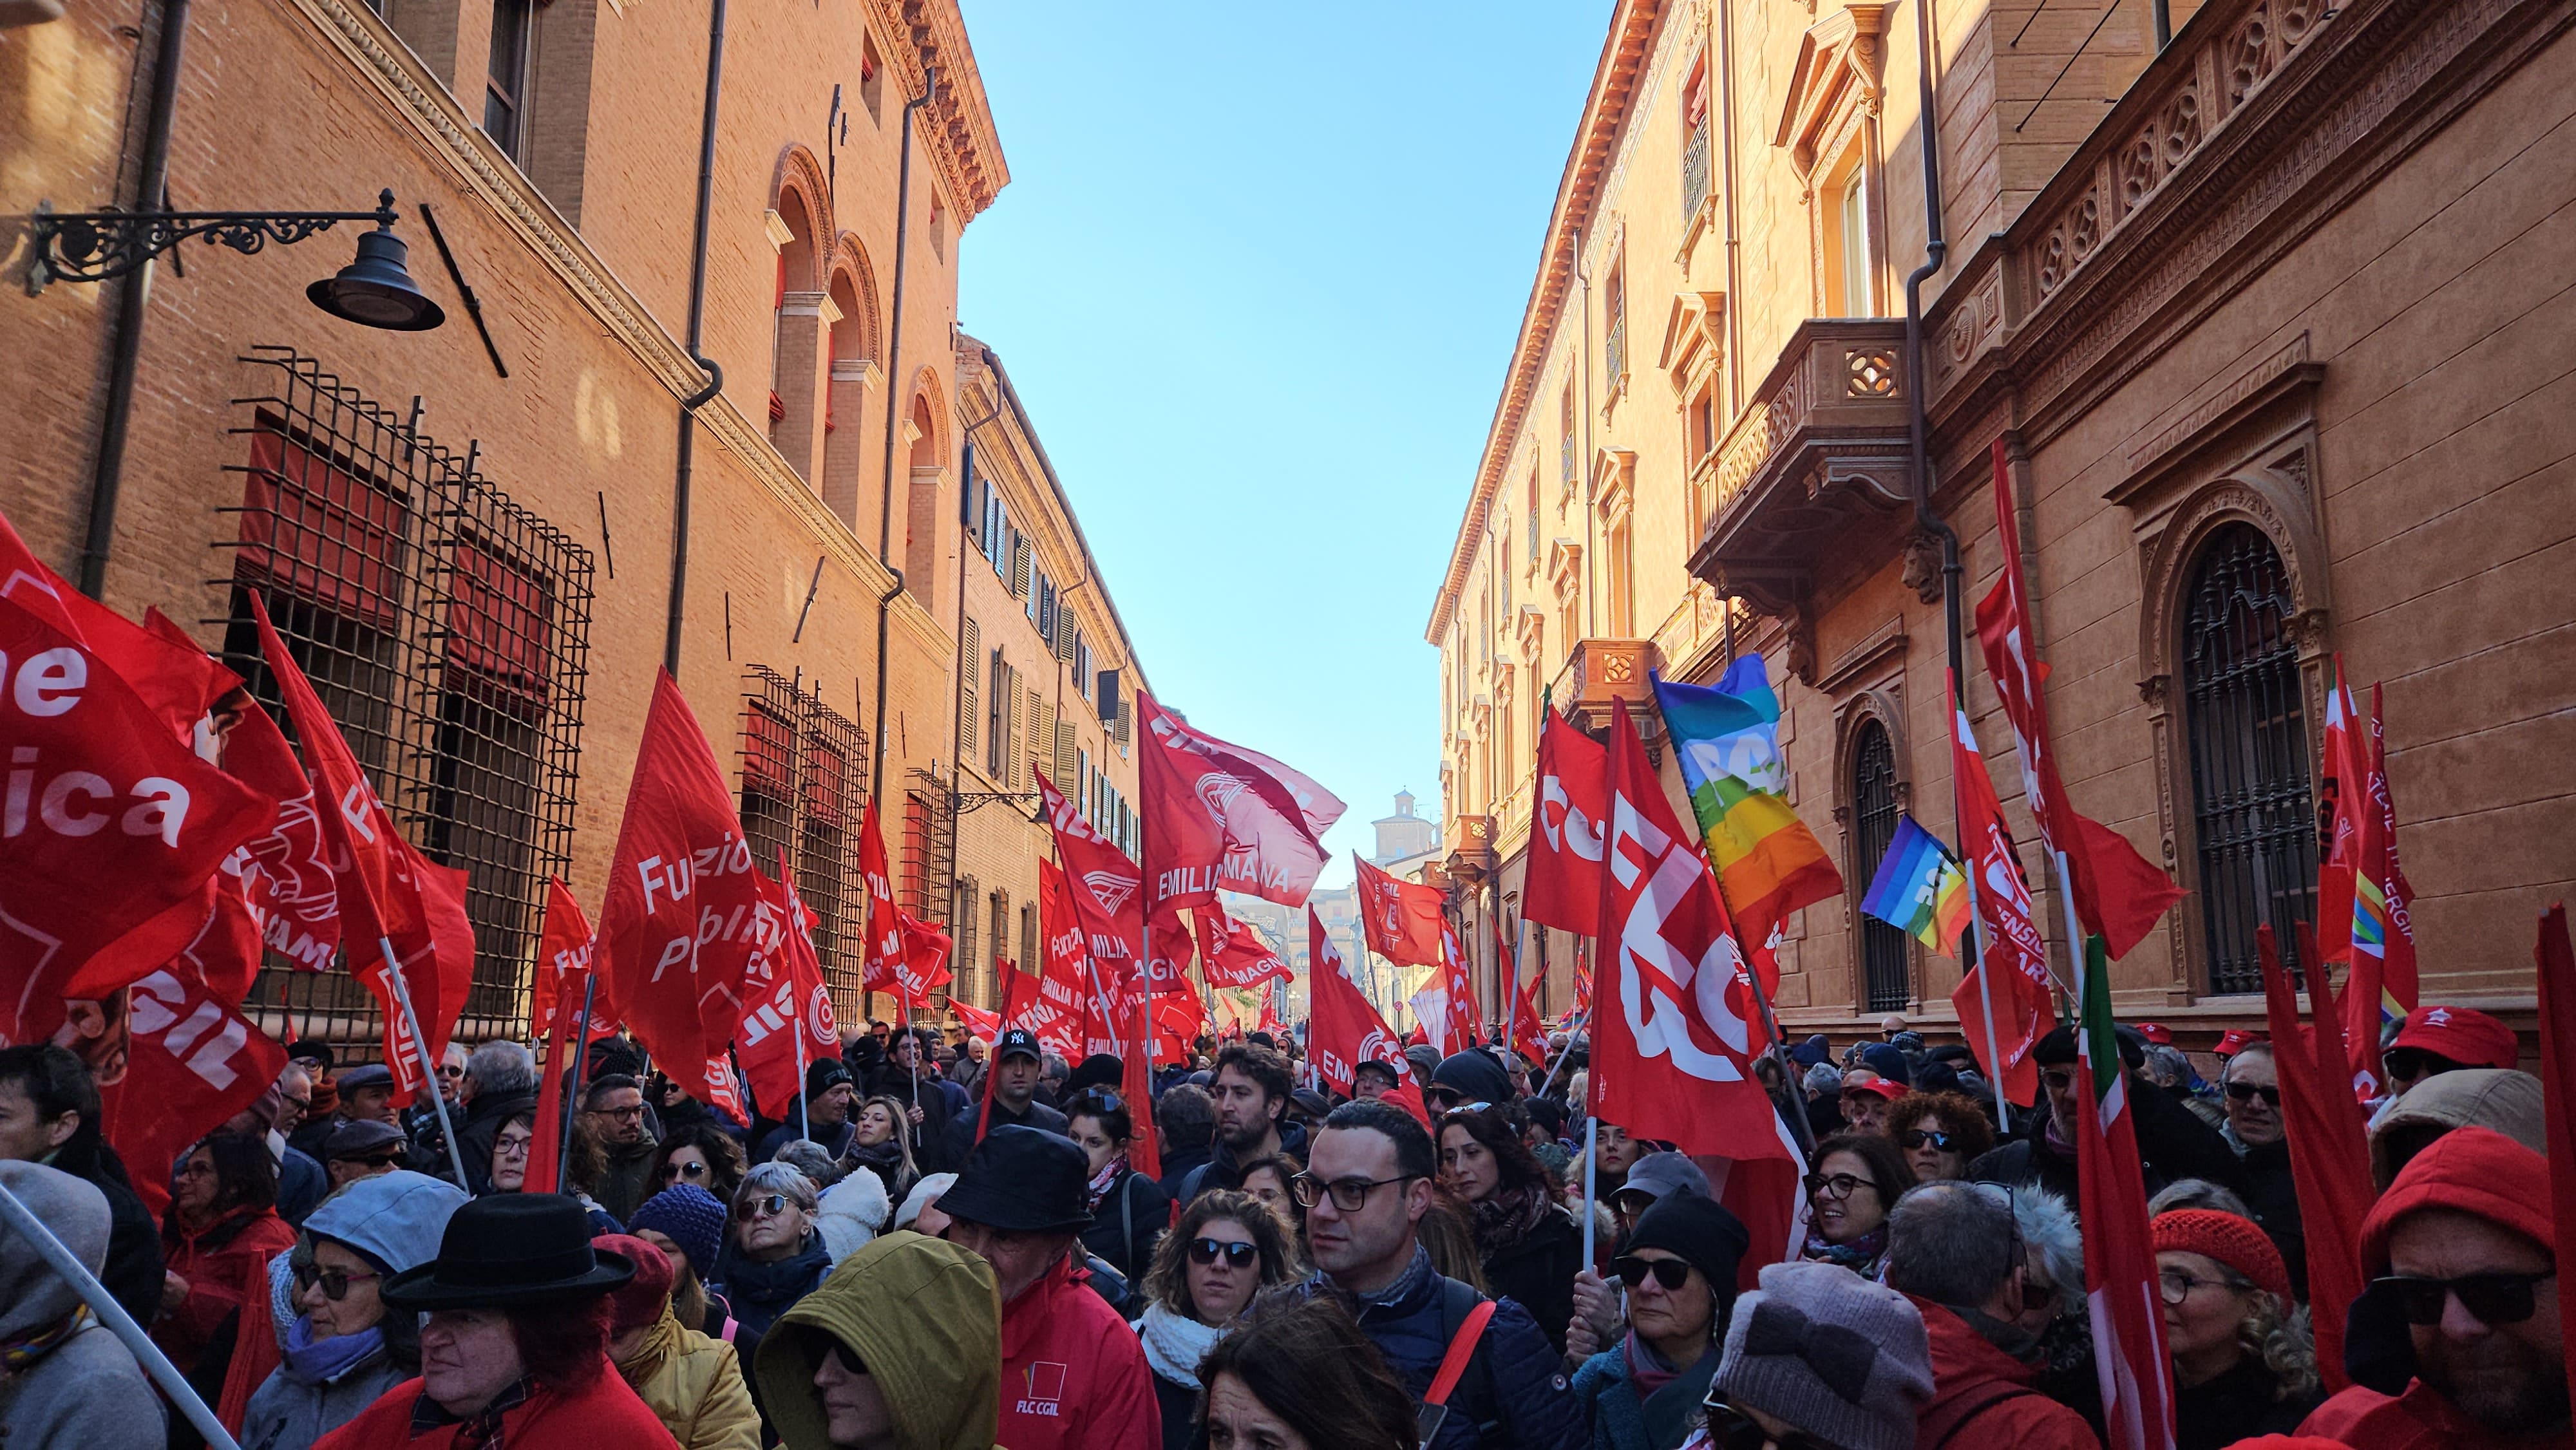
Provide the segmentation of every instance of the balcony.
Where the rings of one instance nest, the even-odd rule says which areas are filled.
[[[1457,816],[1449,839],[1457,844],[1440,866],[1452,883],[1478,885],[1495,866],[1495,819],[1488,814]]]
[[[1632,711],[1632,719],[1652,757],[1659,759],[1663,733],[1662,713],[1650,706],[1651,674],[1662,662],[1652,641],[1632,639],[1587,638],[1576,641],[1551,688],[1550,701],[1584,731],[1605,740],[1617,701],[1649,705]]]
[[[1718,450],[1714,495],[1688,570],[1724,597],[1740,597],[1759,613],[1786,619],[1797,637],[1819,584],[1834,585],[1892,553],[1908,515],[1907,381],[1902,375],[1903,321],[1895,318],[1810,319],[1802,323]]]

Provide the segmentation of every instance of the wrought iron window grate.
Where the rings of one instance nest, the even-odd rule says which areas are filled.
[[[1873,719],[1864,724],[1855,747],[1853,792],[1856,862],[1855,880],[1872,880],[1897,834],[1898,811],[1892,743],[1884,725]],[[1867,1011],[1895,1011],[1907,1006],[1910,996],[1908,936],[1874,917],[1860,916]]]
[[[955,884],[957,799],[950,785],[924,770],[915,767],[907,772],[903,839],[895,866],[898,891],[905,909],[923,921],[941,924],[953,937],[950,969],[956,984],[932,991],[927,1004],[934,1016],[944,1013],[950,995],[971,995],[969,964],[965,959],[960,922],[971,905],[960,907]]]
[[[2183,679],[2209,989],[2214,995],[2262,991],[2254,929],[2272,924],[2285,965],[2302,972],[2295,923],[2316,915],[2317,839],[2297,645],[2287,629],[2294,606],[2278,549],[2259,529],[2241,522],[2222,529],[2209,541],[2191,578],[2182,630]]]
[[[266,390],[234,401],[249,461],[223,465],[243,479],[242,502],[218,507],[237,527],[215,546],[232,554],[223,656],[293,740],[248,603],[254,589],[405,835],[433,859],[469,872],[467,904],[478,942],[473,982],[455,1032],[460,1040],[523,1034],[546,880],[569,869],[593,587],[591,552],[498,489],[478,468],[475,445],[460,455],[291,349],[259,346],[246,358]],[[271,951],[245,1007],[266,1031],[364,1045],[381,1040],[380,1010],[338,957],[322,972],[299,970]]]
[[[753,855],[764,872],[775,874],[782,853],[795,869],[798,894],[817,919],[812,935],[837,1015],[846,1023],[861,1020],[864,925],[858,841],[870,764],[868,736],[860,726],[821,702],[819,680],[809,694],[801,682],[754,664],[744,674],[741,817]]]

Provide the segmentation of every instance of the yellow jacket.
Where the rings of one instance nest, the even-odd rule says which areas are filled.
[[[682,1327],[666,1306],[662,1316],[632,1354],[617,1361],[617,1370],[685,1450],[760,1450],[760,1418],[751,1398],[735,1350],[731,1344]]]

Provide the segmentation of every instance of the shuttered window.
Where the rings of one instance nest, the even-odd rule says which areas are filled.
[[[977,753],[978,727],[978,676],[983,660],[980,644],[980,628],[975,620],[968,618],[962,622],[960,652],[957,755],[960,761],[975,759]]]

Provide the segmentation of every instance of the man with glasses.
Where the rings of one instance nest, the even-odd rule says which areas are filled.
[[[2031,1273],[2010,1190],[2001,1184],[1948,1181],[1920,1186],[1902,1196],[1889,1215],[1889,1244],[1883,1275],[1886,1285],[1909,1296],[1922,1316],[1930,1347],[1935,1392],[1918,1419],[1918,1444],[2014,1446],[2019,1450],[2097,1450],[2100,1442],[2079,1413],[2044,1396],[2034,1386],[2045,1364],[2039,1336],[2022,1323],[2031,1295]]]
[[[1452,1342],[1473,1331],[1472,1352],[1426,1443],[1427,1450],[1464,1450],[1487,1442],[1527,1450],[1570,1450],[1590,1444],[1588,1427],[1551,1342],[1523,1307],[1510,1299],[1498,1300],[1479,1333],[1468,1322],[1485,1296],[1434,1271],[1416,1230],[1433,1201],[1434,1153],[1429,1133],[1412,1116],[1384,1102],[1351,1102],[1333,1110],[1314,1139],[1307,1170],[1290,1187],[1307,1214],[1308,1252],[1318,1271],[1298,1291],[1338,1295],[1417,1401],[1427,1395]]]
[[[1067,1115],[1035,1099],[1043,1068],[1044,1053],[1033,1034],[1025,1028],[1011,1028],[1000,1035],[988,1069],[992,1076],[988,1126],[1018,1125],[1063,1135],[1068,1131]],[[978,1122],[982,1107],[979,1103],[949,1125],[946,1162],[964,1163],[979,1137]]]
[[[603,1209],[620,1223],[626,1222],[645,1198],[662,1186],[649,1181],[658,1144],[646,1125],[642,1089],[634,1077],[623,1073],[609,1073],[593,1078],[583,1097],[583,1114],[603,1145],[605,1164],[593,1193]]]
[[[378,1176],[403,1168],[409,1158],[406,1143],[398,1128],[371,1119],[343,1123],[333,1129],[322,1145],[324,1165],[332,1194],[360,1179]]]
[[[2348,1353],[2358,1383],[2334,1396],[2301,1426],[2301,1435],[2330,1437],[2357,1450],[2427,1450],[2439,1446],[2567,1447],[2572,1439],[2550,1197],[2568,1178],[2538,1154],[2485,1127],[2462,1127],[2433,1142],[2403,1168],[2362,1224],[2361,1267],[2373,1282],[2351,1312],[2348,1345],[2405,1345],[2384,1363]]]
[[[1968,1178],[2047,1188],[2070,1204],[2080,1203],[2074,1130],[2079,1114],[2094,1111],[2090,1086],[2082,1080],[2075,1029],[2062,1025],[2041,1038],[2031,1054],[2040,1071],[2048,1112],[2029,1121],[2020,1135],[1982,1155],[1968,1166]],[[2116,1030],[2122,1067],[2128,1079],[2128,1100],[2148,1195],[2181,1178],[2201,1178],[2242,1193],[2244,1173],[2225,1137],[2143,1076],[2146,1042],[2134,1029],[2122,1025]]]

